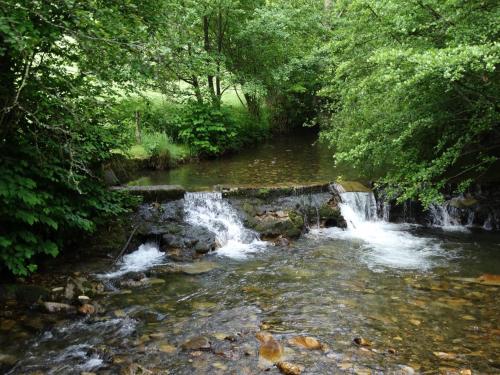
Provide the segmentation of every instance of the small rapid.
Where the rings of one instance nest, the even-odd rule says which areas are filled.
[[[244,226],[236,211],[228,202],[224,200],[220,192],[191,192],[185,194],[184,203],[185,219],[187,223],[204,227],[215,234],[217,241],[220,246],[217,250],[217,254],[237,259],[247,258],[247,254],[256,252],[263,249],[267,244],[263,241],[259,240],[257,233],[246,228]]]
[[[165,253],[160,251],[158,245],[154,243],[147,243],[140,245],[138,249],[124,256],[122,260],[120,261],[118,270],[111,272],[100,274],[99,277],[104,279],[108,278],[108,279],[120,277],[130,272],[140,272],[157,265],[165,263]]]
[[[343,230],[339,228],[328,228],[312,231],[312,234],[327,237],[357,242],[363,250],[363,260],[371,269],[379,269],[383,267],[402,269],[415,269],[426,270],[434,267],[439,260],[443,258],[444,254],[442,247],[436,239],[418,236],[412,233],[413,226],[407,223],[402,224],[390,223],[378,217],[376,200],[372,192],[340,192],[341,199],[340,208],[347,225],[347,229]]]

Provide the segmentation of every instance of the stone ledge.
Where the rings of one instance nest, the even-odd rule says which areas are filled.
[[[331,183],[324,183],[320,184],[305,185],[289,186],[254,187],[238,187],[216,186],[216,190],[222,193],[223,197],[244,198],[257,198],[264,199],[305,194],[309,194],[329,192]]]
[[[129,192],[133,194],[142,196],[144,198],[144,202],[148,203],[153,202],[162,202],[175,200],[182,199],[186,191],[182,186],[178,185],[152,185],[150,186],[122,186],[112,187],[109,189],[116,191],[124,191]]]

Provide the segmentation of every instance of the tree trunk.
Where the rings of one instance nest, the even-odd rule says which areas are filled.
[[[209,20],[208,16],[204,16],[203,19],[204,41],[204,48],[207,53],[207,57],[210,53],[211,51],[210,41],[209,28]],[[214,81],[214,76],[210,74],[209,74],[207,78],[208,88],[210,94],[213,100],[215,98]],[[207,58],[207,63],[211,62],[208,56]]]
[[[245,99],[247,103],[247,106],[249,113],[254,119],[259,120],[261,119],[261,112],[260,101],[256,96],[249,94],[244,94]]]
[[[2,83],[0,86],[0,109],[2,113],[0,117],[0,136],[4,137],[9,131],[9,130],[13,125],[14,120],[13,111],[6,110],[11,106],[16,93],[14,67],[14,63],[10,55],[8,47],[0,56],[0,82]],[[0,35],[0,45],[5,46],[3,35]]]
[[[220,61],[221,53],[222,55],[223,37],[222,14],[220,9],[218,13],[217,24],[217,50],[218,54],[217,59],[217,64],[216,87],[216,95],[220,104],[222,94],[221,89],[221,80],[220,73],[221,75]]]
[[[197,101],[199,105],[203,104],[203,98],[200,87],[198,79],[196,76],[193,76],[192,78],[195,95]]]
[[[140,111],[135,111],[135,133],[136,141],[138,144],[142,143],[141,128],[141,115]]]

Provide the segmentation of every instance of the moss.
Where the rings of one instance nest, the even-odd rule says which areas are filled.
[[[304,219],[300,214],[295,211],[290,211],[289,213],[289,217],[291,221],[294,225],[302,230],[302,229],[304,225]]]

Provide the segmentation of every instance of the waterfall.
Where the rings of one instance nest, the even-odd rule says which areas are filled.
[[[427,269],[433,266],[436,258],[442,256],[443,251],[439,243],[433,239],[418,236],[412,233],[412,226],[408,224],[400,224],[390,223],[377,217],[377,206],[375,198],[372,192],[343,192],[338,190],[342,201],[339,206],[347,224],[347,230],[342,230],[338,228],[330,228],[313,231],[313,235],[319,235],[342,240],[357,241],[364,250],[362,260],[367,263],[369,267],[377,270],[388,267],[402,269]]]
[[[346,220],[347,224],[350,229],[355,229],[367,221],[374,221],[377,217],[377,209],[376,202],[373,192],[366,193],[356,192],[345,192],[340,194],[342,199],[341,208],[342,214]]]
[[[222,197],[222,193],[218,192],[191,192],[184,195],[184,204],[185,218],[186,222],[191,224],[205,227],[216,235],[217,242],[220,246],[217,251],[218,254],[236,258],[245,258],[247,253],[255,252],[265,247],[265,242],[259,240],[257,234],[249,229],[245,228],[235,209]]]
[[[462,223],[462,217],[464,213],[464,210],[455,207],[451,205],[449,201],[439,205],[434,204],[429,207],[429,216],[431,225],[434,226],[439,227],[445,230],[458,231],[467,231],[467,229]],[[467,216],[467,224],[472,225],[474,217],[469,214]],[[472,210],[472,215],[474,214]]]

